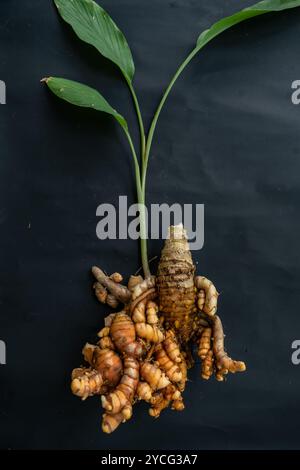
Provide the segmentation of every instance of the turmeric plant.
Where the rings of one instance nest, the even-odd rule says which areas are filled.
[[[87,86],[64,78],[49,77],[42,80],[56,96],[72,104],[110,114],[121,127],[128,142],[133,162],[139,208],[141,258],[144,276],[131,276],[126,287],[122,282],[123,278],[118,272],[108,276],[98,267],[91,268],[95,278],[94,291],[99,301],[115,309],[121,304],[122,308],[119,312],[109,314],[105,319],[105,325],[98,334],[99,340],[96,346],[88,344],[82,349],[86,365],[73,370],[71,386],[72,392],[84,400],[91,395],[101,395],[101,401],[104,412],[102,426],[104,432],[111,433],[122,423],[131,418],[133,405],[141,399],[150,404],[149,414],[157,419],[163,409],[171,405],[172,409],[179,411],[184,409],[183,394],[187,379],[187,371],[193,364],[192,344],[196,342],[199,357],[202,362],[202,378],[209,379],[213,374],[219,382],[224,380],[227,374],[246,370],[245,363],[231,359],[225,351],[223,327],[220,319],[217,315],[218,293],[212,282],[202,276],[195,276],[195,268],[189,248],[185,230],[182,225],[171,227],[162,252],[156,276],[151,274],[147,254],[147,239],[145,213],[146,176],[153,138],[161,111],[175,83],[186,67],[208,42],[231,27],[245,20],[270,12],[280,11],[300,6],[300,0],[265,0],[218,21],[200,34],[194,47],[176,71],[160,101],[147,134],[145,130],[138,100],[133,83],[135,68],[131,51],[124,35],[106,12],[93,0],[53,0],[61,17],[69,24],[80,39],[93,46],[105,57],[113,62],[119,69],[131,93],[140,131],[140,145],[137,151],[125,118],[114,109],[98,91]]]

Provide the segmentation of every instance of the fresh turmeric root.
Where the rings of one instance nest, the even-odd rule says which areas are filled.
[[[182,356],[180,350],[179,344],[178,343],[175,334],[172,330],[168,330],[166,333],[166,338],[163,343],[163,345],[170,359],[176,363],[178,363],[182,362]]]
[[[137,323],[135,326],[137,335],[141,338],[142,338],[150,342],[157,343],[161,343],[164,339],[164,335],[162,331],[155,325],[151,325],[146,323]]]
[[[130,317],[124,312],[120,312],[114,317],[110,330],[111,334],[111,338],[117,349],[122,353],[136,357],[142,356],[143,351],[143,347],[141,342],[136,341],[136,332],[135,327]]]
[[[161,391],[155,394],[152,398],[150,402],[152,406],[149,410],[149,415],[155,418],[158,418],[163,410],[169,406],[172,401],[172,409],[178,411],[182,411],[184,408],[183,400],[181,394],[178,390],[174,385],[169,385]]]
[[[213,283],[203,276],[195,276],[195,284],[198,291],[198,307],[200,311],[202,311],[208,315],[211,316],[215,315],[217,308],[218,297],[219,295]]]
[[[220,318],[216,315],[213,322],[213,332],[214,338],[213,345],[213,349],[216,362],[217,372],[217,379],[221,381],[223,380],[225,375],[229,372],[233,373],[238,372],[242,372],[246,370],[246,366],[244,362],[240,361],[236,361],[230,358],[227,354],[224,349],[224,336],[222,324]]]
[[[166,328],[174,328],[178,338],[183,343],[187,343],[190,339],[193,332],[193,322],[197,312],[196,301],[196,291],[194,281],[194,276],[195,268],[189,248],[185,232],[181,224],[170,228],[169,238],[166,241],[162,252],[157,275],[157,287],[159,302],[159,312],[164,316]]]
[[[164,348],[160,344],[156,346],[155,353],[155,357],[157,362],[159,366],[165,373],[171,382],[180,382],[182,379],[182,373],[177,363],[176,363],[170,359],[166,352]]]
[[[137,388],[137,396],[138,400],[143,400],[149,403],[152,397],[152,389],[150,385],[146,382],[140,381]]]
[[[152,364],[149,362],[144,362],[141,366],[141,375],[144,380],[148,383],[153,391],[159,390],[164,388],[170,384],[169,380],[165,374],[159,367],[154,364]]]
[[[209,350],[206,355],[203,359],[202,364],[202,378],[206,380],[208,380],[213,374],[213,361],[214,363],[213,351],[211,350]]]
[[[128,404],[124,406],[124,408],[118,413],[114,414],[110,414],[106,413],[103,415],[102,424],[102,429],[105,433],[109,434],[116,430],[116,429],[122,422],[126,422],[127,421],[131,418],[132,414],[132,408],[131,404]]]
[[[104,411],[102,422],[102,430],[106,433],[111,433],[122,423],[131,418],[133,404],[138,401],[142,400],[150,404],[149,414],[157,419],[165,408],[170,406],[173,410],[181,411],[185,408],[182,395],[187,383],[187,371],[194,363],[190,346],[193,341],[198,343],[198,355],[202,363],[201,370],[202,378],[206,380],[213,375],[221,382],[229,372],[233,373],[247,369],[243,362],[233,360],[225,353],[223,328],[220,318],[216,314],[219,294],[213,283],[203,276],[195,276],[195,270],[183,225],[170,228],[169,238],[165,242],[158,268],[157,276],[150,276],[144,280],[141,276],[131,276],[126,287],[122,284],[123,278],[118,272],[108,276],[98,267],[91,268],[96,280],[94,287],[95,295],[100,302],[114,308],[121,304],[122,310],[105,318],[105,327],[99,331],[97,345],[86,344],[82,352],[87,365],[73,370],[71,388],[74,394],[83,399],[95,395],[101,395],[101,401]]]
[[[101,373],[91,368],[86,368],[82,367],[73,370],[72,375],[71,389],[73,394],[79,397],[83,400],[91,396],[102,393],[103,379]]]
[[[115,389],[106,396],[102,395],[102,405],[104,409],[112,414],[119,413],[124,407],[126,405],[131,403],[134,397],[139,381],[139,364],[137,360],[132,357],[125,357],[124,362],[124,373],[119,384],[117,385]]]
[[[71,388],[73,393],[85,400],[87,397],[102,393],[113,387],[120,381],[122,374],[122,362],[119,356],[114,352],[108,349],[101,350],[99,347],[91,345],[87,343],[83,349],[83,356],[90,366],[89,368],[82,367],[73,370]]]
[[[182,392],[186,389],[185,388],[187,380],[187,365],[184,357],[183,356],[181,361],[178,365],[182,374],[182,378],[180,382],[177,384],[178,388],[179,391]]]
[[[200,338],[198,350],[198,354],[199,356],[202,360],[205,359],[205,358],[211,347],[211,341],[212,329],[208,327],[204,329],[202,334]]]

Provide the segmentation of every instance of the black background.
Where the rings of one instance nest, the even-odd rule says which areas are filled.
[[[7,84],[7,104],[0,107],[0,267],[0,338],[7,343],[7,365],[0,367],[0,448],[113,449],[174,449],[299,448],[299,400],[300,368],[291,364],[291,342],[299,337],[299,255],[300,149],[299,138],[300,108],[291,104],[291,82],[300,78],[300,9],[261,17],[236,27],[215,40],[196,57],[176,85],[161,116],[152,151],[147,192],[148,203],[205,203],[205,245],[203,250],[193,253],[199,272],[214,280],[221,294],[219,311],[227,332],[227,346],[232,355],[247,362],[248,373],[230,377],[226,384],[200,380],[199,364],[192,370],[185,396],[186,410],[180,414],[167,410],[158,421],[147,416],[147,406],[136,406],[133,419],[109,437],[100,431],[101,406],[97,397],[82,403],[69,392],[69,372],[81,362],[81,348],[87,340],[93,341],[107,309],[99,306],[92,294],[90,268],[96,262],[109,272],[118,270],[128,277],[140,264],[137,241],[99,241],[96,236],[96,208],[101,202],[116,203],[119,195],[128,194],[130,204],[136,199],[129,151],[120,129],[109,117],[71,107],[52,96],[38,81],[44,76],[57,75],[84,82],[98,89],[128,119],[131,129],[136,125],[128,91],[117,69],[90,47],[80,42],[58,16],[50,0],[0,0],[0,78]],[[147,126],[163,91],[176,68],[193,46],[198,34],[218,19],[248,5],[252,1],[146,0],[102,0],[101,4],[125,33],[132,50],[137,70],[135,82]],[[159,254],[162,241],[151,241],[149,257]]]

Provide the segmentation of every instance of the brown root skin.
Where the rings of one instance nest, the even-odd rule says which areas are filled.
[[[149,415],[153,417],[154,418],[158,418],[163,410],[167,408],[169,406],[170,402],[170,400],[164,397],[165,396],[161,393],[157,394],[156,395],[156,400],[154,404],[149,410]]]
[[[94,367],[96,370],[101,372],[104,382],[110,387],[114,387],[120,380],[122,376],[123,370],[123,366],[122,361],[118,354],[114,351],[110,349],[101,349],[97,347],[94,352],[93,361]]]
[[[205,328],[200,338],[199,344],[198,347],[198,355],[203,361],[211,348],[211,343],[212,329],[208,327],[209,328]]]
[[[110,327],[106,326],[100,330],[97,334],[98,337],[101,338],[109,336],[110,331]]]
[[[112,274],[111,273],[110,278],[111,280],[116,283],[121,283],[123,281],[123,277],[120,273],[116,272]]]
[[[83,400],[91,396],[96,395],[102,393],[103,389],[103,379],[101,373],[91,368],[78,368],[73,370],[72,375],[71,389],[73,394],[79,397]]]
[[[176,363],[180,363],[182,361],[182,357],[178,343],[175,335],[173,331],[169,329],[166,333],[166,338],[163,343],[163,346],[170,359]]]
[[[112,324],[114,317],[115,319],[116,313],[112,313],[110,314],[109,315],[105,317],[104,321],[105,327],[109,327],[110,328]]]
[[[146,323],[136,323],[135,327],[137,335],[141,338],[146,340],[147,341],[155,343],[159,343],[163,341],[164,339],[164,335],[160,328],[155,325],[150,325]]]
[[[130,312],[132,313],[140,302],[145,300],[146,301],[154,299],[157,297],[157,293],[155,288],[154,287],[144,291],[140,296],[132,300],[132,301],[130,304]]]
[[[217,381],[224,381],[225,377],[228,373],[228,370],[226,369],[222,369],[217,371],[216,372],[215,376]]]
[[[203,311],[206,315],[212,316],[216,314],[217,310],[218,297],[219,295],[213,283],[204,276],[195,276],[195,283],[196,287],[199,291],[198,296],[198,308]],[[204,298],[202,297],[204,292]]]
[[[218,380],[221,380],[221,375],[225,375],[229,372],[233,373],[238,372],[242,372],[246,370],[246,366],[244,362],[234,360],[229,357],[225,351],[224,346],[224,335],[222,323],[219,317],[215,316],[212,323],[213,327],[213,350],[216,362],[216,366],[218,370]]]
[[[202,378],[206,380],[207,380],[213,375],[214,369],[213,365],[214,361],[213,352],[211,349],[210,351],[208,351],[205,357],[202,362]]]
[[[132,299],[133,301],[137,299],[143,295],[145,293],[151,289],[153,289],[155,286],[155,276],[149,276],[151,277],[147,278],[140,283],[135,286],[132,291]]]
[[[98,282],[95,282],[93,286],[95,293],[96,296],[99,302],[105,304],[108,296],[107,289]]]
[[[125,357],[124,362],[124,373],[120,382],[116,387],[115,390],[106,396],[102,396],[102,405],[105,410],[112,414],[119,413],[127,404],[131,404],[135,394],[139,381],[139,364],[137,360],[131,357]]]
[[[171,408],[176,411],[183,411],[185,407],[182,397],[180,399],[176,400],[173,401],[172,406]]]
[[[101,349],[97,346],[94,346],[88,343],[87,343],[83,349],[84,359],[98,372],[100,372],[104,383],[109,387],[114,387],[120,380],[122,375],[122,371],[123,367],[122,362],[118,354],[110,349]]]
[[[186,233],[181,224],[178,226],[170,227],[169,238],[165,242],[158,268],[157,281],[157,286],[159,297],[159,309],[165,319],[166,326],[174,329],[181,342],[185,343],[189,341],[193,332],[193,322],[196,315],[196,291],[194,283],[194,275],[195,267],[192,260],[187,239]]]
[[[146,321],[146,316],[145,312],[147,300],[145,299],[144,299],[137,304],[132,313],[132,320],[136,323],[145,323]]]
[[[109,434],[115,431],[120,424],[129,420],[132,416],[132,406],[131,404],[127,404],[119,413],[113,414],[106,413],[103,415],[102,426],[102,431],[105,433]]]
[[[103,328],[97,333],[98,338],[99,336],[100,338],[101,339],[97,343],[101,350],[102,349],[108,349],[115,350],[115,346],[110,336],[109,337],[110,331],[110,327],[107,326]]]
[[[142,283],[143,281],[143,280],[142,276],[138,275],[138,276],[131,275],[128,282],[128,289],[132,292],[137,285]]]
[[[118,350],[123,353],[135,357],[139,357],[143,354],[144,350],[143,345],[136,340],[136,333],[135,326],[130,317],[124,312],[119,312],[114,318],[111,325],[110,330],[111,337],[113,342]]]
[[[115,297],[118,301],[125,304],[129,302],[131,298],[131,293],[127,287],[115,282],[111,279],[98,267],[94,266],[92,269],[92,272],[98,283],[99,283],[107,289],[111,295]]]
[[[158,418],[163,410],[167,408],[170,404],[173,399],[173,403],[172,408],[173,409],[180,411],[184,408],[183,401],[180,393],[174,385],[169,385],[161,391],[155,394],[152,398],[150,402],[152,406],[149,410],[149,415],[155,418]]]
[[[111,339],[110,336],[106,336],[102,338],[98,341],[98,346],[102,349],[108,349],[115,350],[115,348],[114,344]]]
[[[98,346],[93,345],[87,342],[82,350],[82,353],[84,357],[84,360],[91,366],[93,366],[94,361],[93,360],[94,352],[97,347]]]
[[[164,388],[170,384],[170,382],[163,371],[157,366],[149,362],[144,362],[141,367],[140,374],[141,372],[141,377],[148,383],[153,391],[159,390]]]
[[[183,379],[182,373],[177,363],[176,363],[170,359],[162,345],[160,344],[156,346],[155,353],[155,358],[160,368],[164,371],[171,382],[179,382]]]
[[[140,381],[137,388],[137,398],[138,400],[142,400],[148,402],[152,399],[152,390],[150,386],[147,382]]]
[[[150,300],[149,300],[146,306],[146,315],[147,323],[151,325],[157,325],[159,321],[158,316],[158,305],[154,302]]]
[[[187,380],[187,365],[185,360],[183,356],[182,359],[180,363],[178,363],[178,365],[182,374],[182,378],[180,382],[177,385],[180,392],[183,392],[185,389],[186,384]]]

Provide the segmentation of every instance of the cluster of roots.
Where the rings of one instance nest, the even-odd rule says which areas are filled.
[[[84,360],[88,365],[73,370],[71,388],[73,393],[84,400],[90,396],[100,395],[103,409],[102,430],[107,433],[112,433],[121,423],[131,419],[133,405],[138,401],[143,400],[150,404],[149,413],[152,417],[158,418],[162,410],[170,406],[173,410],[180,411],[184,409],[183,394],[187,379],[187,369],[193,366],[192,344],[196,343],[202,366],[202,377],[207,380],[214,374],[217,380],[223,381],[228,372],[233,373],[246,370],[245,364],[231,359],[224,350],[224,335],[221,320],[216,314],[218,294],[212,282],[201,276],[194,276],[195,269],[189,249],[184,229],[181,225],[170,228],[170,235],[162,252],[157,275],[144,279],[140,276],[131,276],[127,287],[122,284],[122,277],[118,272],[108,277],[98,266],[91,269],[97,281],[94,285],[95,293],[99,301],[117,309],[121,303],[122,309],[116,313],[112,313],[105,318],[105,326],[98,334],[99,340],[96,345],[86,344],[83,349]]]

